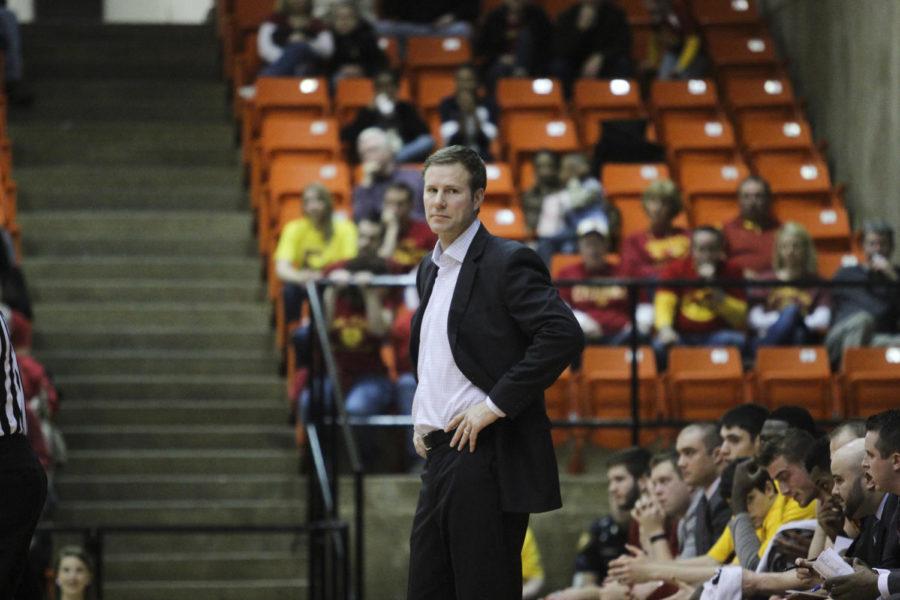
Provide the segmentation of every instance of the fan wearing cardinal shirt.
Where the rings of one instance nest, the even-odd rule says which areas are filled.
[[[630,235],[624,240],[621,253],[622,259],[621,267],[624,274],[634,277],[647,278],[657,278],[670,263],[688,255],[690,248],[690,234],[686,229],[673,225],[673,221],[683,208],[678,188],[670,179],[653,181],[642,194],[642,205],[649,221],[649,229]]]
[[[694,346],[714,345],[719,346],[737,346],[743,350],[745,343],[744,331],[747,311],[746,293],[740,288],[700,287],[665,287],[666,280],[691,279],[700,279],[708,281],[719,279],[736,280],[742,277],[741,269],[724,257],[722,233],[713,227],[703,226],[694,230],[692,237],[691,255],[672,264],[663,272],[661,286],[654,298],[655,322],[658,337],[654,343],[659,363],[665,364],[665,351],[672,345],[677,343]]]
[[[614,345],[626,343],[630,327],[630,319],[627,290],[621,286],[580,285],[571,286],[560,286],[560,295],[570,306],[586,337],[591,340]],[[578,247],[581,261],[560,270],[557,276],[560,279],[588,279],[618,276],[618,268],[605,260],[609,244],[608,228],[604,220],[589,219],[581,222],[578,228]]]
[[[403,182],[396,182],[389,185],[384,195],[381,217],[384,233],[382,244],[378,251],[380,257],[387,259],[408,270],[417,265],[426,254],[430,253],[437,241],[437,237],[431,230],[425,221],[413,218],[414,198],[414,190]]]
[[[768,182],[758,176],[748,176],[740,185],[738,189],[739,215],[732,220],[724,224],[723,232],[727,257],[743,270],[744,276],[750,278],[756,277],[758,273],[771,269],[775,244],[775,238],[781,224],[771,213],[771,190]]]

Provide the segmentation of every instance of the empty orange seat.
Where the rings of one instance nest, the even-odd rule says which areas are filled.
[[[497,81],[496,97],[498,106],[502,112],[505,119],[513,113],[523,113],[550,116],[562,116],[565,111],[565,105],[559,80],[544,78],[533,79],[529,78],[503,78]]]
[[[581,371],[585,397],[590,408],[590,416],[600,419],[630,420],[632,416],[631,399],[632,353],[628,346],[587,346],[583,353]],[[655,419],[662,414],[658,404],[657,369],[655,356],[650,346],[642,346],[637,350],[638,392],[639,414],[642,421]],[[626,428],[618,429],[601,428],[594,430],[593,439],[596,444],[607,447],[619,448],[632,445],[630,430]],[[642,439],[642,444],[651,440]],[[653,435],[647,432],[647,438]]]
[[[525,224],[524,216],[520,208],[516,206],[506,207],[483,204],[479,213],[479,218],[489,232],[496,236],[518,240],[524,240],[528,238],[529,234]]]
[[[559,272],[569,266],[579,263],[582,259],[579,254],[574,254],[554,253],[551,258],[550,270],[551,276],[554,279],[558,277]]]
[[[605,195],[615,200],[632,198],[633,199],[640,199],[648,185],[655,180],[669,178],[669,169],[665,163],[648,163],[644,164],[634,163],[609,163],[603,166],[601,178]]]
[[[771,76],[782,73],[783,69],[775,51],[773,40],[764,30],[748,31],[742,28],[728,27],[708,27],[705,31],[707,50],[712,63],[721,76],[735,75],[750,76]]]
[[[683,197],[687,199],[687,203],[691,204],[699,198],[711,198],[735,200],[739,183],[750,174],[749,167],[739,158],[733,157],[729,159],[714,158],[707,160],[696,160],[684,161],[678,166]]]
[[[456,87],[455,80],[455,76],[451,73],[423,73],[417,80],[416,84],[417,88],[417,105],[426,118],[439,114],[438,109],[441,101],[448,96],[453,95]]]
[[[596,79],[579,79],[575,82],[573,104],[576,111],[581,114],[595,110],[607,112],[613,111],[622,113],[624,118],[628,118],[632,115],[637,116],[643,113],[639,87],[636,81],[627,79],[600,80]]]
[[[652,82],[650,99],[652,105],[657,114],[669,111],[716,111],[718,107],[718,92],[715,83],[709,79],[693,79],[691,80],[682,80],[664,81],[656,80]]]
[[[692,0],[691,5],[694,17],[701,26],[720,25],[757,25],[762,21],[755,0]]]
[[[790,80],[786,77],[732,77],[725,80],[725,97],[728,104],[735,113],[740,113],[746,111],[766,111],[770,114],[781,115],[786,118],[790,118],[797,113],[797,103]]]
[[[432,73],[437,72],[452,73],[458,66],[470,62],[472,57],[470,41],[465,38],[454,36],[443,37],[429,36],[414,36],[407,39],[405,66],[414,73],[416,77],[426,72]]]
[[[273,118],[264,120],[260,137],[260,147],[264,160],[269,161],[276,155],[285,154],[299,154],[331,161],[340,157],[339,129],[335,118],[327,118]]]
[[[824,207],[815,203],[794,201],[790,199],[776,199],[773,205],[773,211],[775,215],[781,222],[794,221],[799,223],[805,227],[813,239],[817,249],[835,252],[850,252],[851,231],[847,210],[840,206]]]
[[[790,120],[768,116],[758,116],[750,114],[745,116],[739,120],[742,144],[746,151],[753,155],[765,152],[796,152],[808,155],[814,153],[814,146],[810,125],[804,120]]]
[[[545,392],[544,396],[548,417],[552,420],[565,420],[573,416],[578,416],[577,403],[577,391],[578,379],[568,367],[554,383]],[[564,441],[571,437],[571,428],[555,428],[551,430],[554,446]]]
[[[774,195],[793,195],[822,196],[824,202],[830,201],[831,193],[831,184],[828,168],[824,161],[818,158],[780,154],[762,154],[756,157],[754,161],[758,174],[769,182]]]
[[[741,357],[736,347],[691,347],[675,346],[669,351],[668,358],[669,367],[666,377],[666,397],[670,414],[674,419],[695,420],[717,420],[724,411],[743,401],[743,375]]]
[[[503,206],[508,206],[512,205],[516,196],[516,191],[510,166],[505,163],[492,163],[486,165],[487,186],[485,192],[485,202],[488,203]]]
[[[799,405],[808,409],[814,418],[825,419],[832,417],[831,373],[826,349],[822,346],[791,346],[787,347],[761,347],[757,352],[754,374],[756,383],[757,401],[771,408],[787,405]]]
[[[840,378],[845,408],[845,417],[856,418],[866,417],[888,409],[898,408],[897,392],[900,381],[900,347],[867,347],[865,348],[849,348],[845,351],[842,362]]]
[[[330,102],[327,83],[324,78],[299,78],[261,77],[256,80],[256,94],[253,100],[255,107],[255,113],[258,123],[271,113],[284,113],[296,116],[324,116],[331,112]]]
[[[504,118],[507,134],[506,141],[508,145],[508,158],[516,174],[521,163],[527,160],[538,150],[545,149],[560,153],[572,152],[580,149],[576,128],[572,120],[567,118],[558,118],[527,115],[512,115]]]
[[[675,157],[688,153],[695,154],[700,153],[707,154],[712,153],[727,157],[733,155],[736,149],[736,141],[733,128],[729,120],[725,116],[720,116],[713,119],[695,116],[677,115],[672,114],[664,118],[664,135],[668,151]]]

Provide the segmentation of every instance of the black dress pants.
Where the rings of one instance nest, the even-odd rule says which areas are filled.
[[[6,599],[14,596],[26,564],[29,545],[45,502],[47,491],[47,481],[45,473],[24,435],[0,436],[0,598]]]
[[[410,547],[411,551],[407,600],[520,600],[522,591],[521,552],[529,517],[527,513],[502,512],[493,443],[489,431],[481,431],[476,452],[471,454],[467,447],[460,452],[444,444],[429,452],[422,478],[422,485],[412,528]]]

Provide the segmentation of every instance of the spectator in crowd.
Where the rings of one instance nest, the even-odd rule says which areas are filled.
[[[654,301],[655,323],[657,337],[654,343],[658,364],[666,365],[666,351],[672,344],[736,346],[743,348],[745,340],[743,331],[747,307],[744,290],[737,288],[703,287],[689,288],[668,288],[665,284],[666,280],[681,279],[697,279],[707,282],[719,279],[733,280],[742,278],[740,269],[725,258],[721,231],[704,225],[692,231],[691,255],[673,262],[662,272],[661,287],[656,293]]]
[[[766,420],[760,434],[761,446],[766,445],[770,439],[785,434],[787,430],[791,428],[800,429],[808,433],[814,438],[819,437],[821,433],[817,428],[815,422],[810,413],[805,407],[786,405],[774,409]]]
[[[544,75],[548,72],[550,55],[546,50],[552,47],[553,35],[552,25],[545,11],[540,5],[529,0],[504,0],[504,2],[486,15],[474,42],[474,54],[482,66],[483,76],[490,90],[494,90],[498,79],[505,77],[536,77]]]
[[[34,94],[24,85],[24,64],[20,29],[18,19],[15,12],[7,6],[7,2],[4,0],[0,5],[0,46],[3,52],[3,73],[5,80],[5,89],[8,100],[12,105],[27,106],[32,104],[34,100]]]
[[[538,240],[537,253],[549,264],[554,253],[574,253],[576,246],[578,223],[588,218],[606,222],[612,249],[617,245],[620,220],[619,212],[604,198],[600,182],[591,174],[589,161],[585,153],[573,152],[564,156],[561,163],[560,177],[566,186],[558,193],[545,197],[536,229]]]
[[[396,36],[403,45],[406,38],[413,36],[458,36],[470,38],[473,32],[473,25],[479,17],[479,0],[431,0],[427,2],[416,0],[382,0],[381,5],[382,18],[377,24],[379,35]]]
[[[423,193],[423,184],[421,175],[418,170],[399,168],[389,134],[376,126],[364,130],[359,134],[356,144],[363,171],[362,179],[352,190],[353,217],[356,222],[364,218],[377,218],[382,211],[385,194],[388,188],[395,183],[406,184],[413,192],[413,214],[417,219],[424,216],[422,201]]]
[[[756,346],[802,345],[813,343],[821,339],[827,330],[831,315],[827,290],[813,287],[796,287],[788,285],[782,287],[762,288],[751,294],[751,308],[748,314],[748,323],[756,331]],[[764,280],[773,279],[788,282],[800,280],[813,281],[818,280],[818,273],[815,249],[810,235],[802,225],[789,221],[781,227],[776,236],[772,270],[760,273],[759,277]]]
[[[303,192],[303,216],[288,223],[283,228],[273,257],[276,275],[283,284],[283,293],[286,323],[299,319],[302,305],[306,297],[305,284],[322,276],[322,270],[326,265],[356,256],[357,232],[355,224],[334,212],[331,194],[323,185],[315,183],[306,187]]]
[[[94,566],[91,558],[85,550],[77,546],[65,546],[59,552],[54,571],[56,575],[55,583],[57,587],[59,600],[89,600],[94,597],[93,590]]]
[[[527,229],[532,237],[536,234],[545,199],[561,191],[563,187],[559,170],[559,155],[549,150],[540,150],[532,158],[535,179],[533,185],[521,194],[521,203]]]
[[[473,66],[463,65],[456,71],[456,90],[454,94],[443,99],[438,107],[441,121],[440,132],[444,146],[461,145],[469,147],[479,153],[483,160],[488,161],[492,160],[491,145],[497,138],[498,109],[491,99],[479,93],[477,74]]]
[[[522,600],[534,600],[538,598],[544,583],[545,575],[540,553],[538,545],[532,529],[529,525],[526,532],[521,554],[523,587],[522,594]]]
[[[312,16],[312,0],[278,0],[275,12],[260,25],[257,38],[257,47],[259,56],[266,65],[260,72],[258,76],[273,77],[283,77],[317,75],[324,72],[327,62],[334,54],[334,36],[325,22]]]
[[[678,466],[679,454],[674,451],[664,451],[655,455],[651,461],[650,486],[649,496],[640,499],[632,513],[632,518],[639,524],[641,545],[654,560],[669,560],[680,556],[685,539],[682,535],[686,532],[680,530],[680,524],[691,502],[692,489],[684,480]]]
[[[807,431],[792,428],[787,430],[783,436],[779,436],[766,443],[759,453],[758,460],[767,470],[771,478],[777,483],[781,494],[793,498],[802,508],[809,505],[817,498],[818,490],[806,467],[806,458],[808,450],[812,447],[815,440]]]
[[[869,283],[865,286],[841,287],[831,289],[832,309],[832,324],[824,340],[832,365],[837,367],[846,348],[873,345],[891,345],[900,342],[898,334],[898,320],[900,316],[900,288],[895,285],[898,281],[898,268],[890,262],[894,247],[894,231],[885,221],[865,221],[862,228],[862,242],[865,260],[863,265],[841,267],[832,279],[836,282]]]
[[[700,423],[687,426],[680,432],[676,441],[676,448],[678,455],[678,465],[685,483],[694,488],[704,491],[697,508],[695,534],[697,555],[705,554],[722,533],[731,515],[730,508],[723,499],[720,487],[720,472],[726,466],[720,451],[722,442],[717,425],[712,423]]]
[[[560,286],[560,296],[568,303],[585,334],[586,340],[613,345],[625,344],[631,329],[627,290],[621,286],[603,286],[579,284],[572,286]],[[578,224],[578,249],[581,260],[560,270],[557,279],[575,279],[579,280],[618,276],[618,268],[607,262],[606,257],[609,247],[609,234],[606,221],[602,220],[588,219]]]
[[[719,433],[722,440],[720,451],[723,460],[732,461],[739,458],[752,457],[758,452],[760,445],[760,434],[765,421],[769,415],[769,411],[763,406],[756,404],[741,404],[730,409],[721,417]]]
[[[341,129],[341,139],[348,144],[359,143],[358,138],[365,129],[376,127],[382,129],[392,138],[392,143],[400,144],[395,151],[395,157],[398,162],[405,163],[422,161],[434,146],[434,141],[426,124],[412,103],[397,99],[398,87],[396,76],[392,71],[385,70],[378,73],[374,79],[374,95],[372,103],[368,106],[360,109],[353,121]]]
[[[870,487],[866,480],[863,465],[865,457],[865,438],[858,438],[833,451],[831,457],[831,467],[834,484],[832,495],[837,502],[840,514],[858,526],[860,532],[844,555],[849,558],[858,558],[869,565],[876,565],[882,562],[884,546],[878,543],[878,538],[882,539],[887,523],[882,523],[877,516],[880,507],[892,504],[891,511],[896,509],[896,496],[891,497],[883,491]],[[834,528],[832,538],[845,533]],[[838,527],[845,525],[841,518]]]
[[[725,224],[722,231],[724,235],[726,254],[744,273],[744,277],[755,278],[759,272],[772,269],[775,237],[781,224],[771,213],[771,189],[767,181],[755,175],[751,175],[742,181],[738,188],[739,215]]]
[[[343,78],[362,77],[372,77],[378,72],[388,67],[387,58],[379,47],[377,38],[373,26],[361,16],[357,4],[349,1],[340,1],[332,9],[332,28],[334,40],[334,51],[328,64],[328,71],[333,83]]]
[[[652,34],[648,39],[648,48],[647,57],[642,69],[646,77],[662,80],[701,78],[705,72],[706,62],[701,49],[701,42],[696,23],[683,0],[649,0],[645,3],[648,7],[652,22]]]
[[[634,73],[630,54],[631,46],[631,32],[625,13],[612,0],[581,0],[557,16],[555,32],[555,71],[569,91],[576,78],[594,78],[609,79],[621,77],[629,77]]]
[[[630,524],[631,520],[630,513],[648,484],[650,453],[646,450],[637,446],[613,453],[607,461],[608,490],[612,514],[603,517],[594,522],[579,540],[573,582],[573,588],[582,588],[601,584],[607,576],[610,561],[625,552],[625,547],[628,542],[637,543],[637,539],[629,539]]]
[[[377,255],[381,243],[382,227],[378,221],[362,220],[358,226],[358,244],[356,257],[330,264],[323,274],[334,283],[323,292],[323,305],[326,319],[330,326],[330,336],[340,376],[340,384],[345,396],[345,406],[349,415],[368,416],[385,413],[394,401],[393,386],[381,355],[381,346],[386,341],[392,320],[391,311],[385,302],[385,288],[370,286],[369,283],[374,275],[383,275],[396,270],[395,266]],[[371,466],[375,453],[371,436],[366,433],[359,436],[362,457]],[[301,398],[300,413],[305,421],[309,420],[310,400],[309,390],[305,390]],[[325,382],[325,390],[330,402],[332,393],[331,382]]]
[[[837,450],[853,440],[864,438],[866,432],[864,420],[852,420],[842,422],[829,432],[828,436],[830,440],[830,450],[833,456]]]
[[[642,205],[650,223],[648,230],[632,234],[623,241],[621,253],[623,273],[631,277],[648,278],[658,278],[669,264],[688,255],[691,244],[689,232],[683,228],[674,226],[673,221],[682,209],[682,205],[679,190],[671,180],[664,179],[652,182],[642,194]]]
[[[414,190],[401,181],[389,185],[385,192],[381,216],[381,222],[384,229],[383,241],[378,251],[380,257],[391,260],[402,268],[409,270],[415,267],[423,257],[431,251],[437,242],[437,238],[424,220],[413,217]]]

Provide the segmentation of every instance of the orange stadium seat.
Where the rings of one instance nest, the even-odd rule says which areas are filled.
[[[374,88],[373,81],[368,78],[343,78],[338,81],[335,92],[335,115],[341,125],[351,122],[359,109],[370,105],[374,96]],[[405,101],[410,101],[411,97],[409,80],[401,77],[398,90],[398,98]]]
[[[674,346],[669,352],[668,358],[669,366],[665,379],[667,394],[668,412],[674,419],[695,420],[717,420],[725,410],[743,401],[743,377],[741,357],[736,347],[694,347]]]
[[[754,158],[754,164],[759,175],[768,181],[776,198],[780,196],[814,196],[822,198],[824,204],[830,201],[832,190],[828,168],[824,161],[819,158],[778,154],[762,154]]]
[[[817,252],[818,272],[819,276],[826,279],[831,279],[838,270],[843,267],[856,266],[861,263],[864,257],[850,252],[835,252],[824,251]]]
[[[568,367],[554,383],[545,392],[545,401],[548,417],[553,420],[566,420],[573,414],[577,414],[577,391],[578,379]],[[571,430],[567,428],[553,428],[552,433],[553,445],[558,445],[571,437]]]
[[[727,158],[733,156],[736,149],[736,142],[734,130],[730,121],[723,115],[711,119],[700,116],[689,116],[672,114],[666,116],[663,121],[663,130],[668,152],[675,158],[687,155],[693,156],[699,154],[705,155],[712,154]]]
[[[690,80],[684,80],[664,81],[656,80],[651,83],[650,102],[653,110],[658,115],[672,111],[693,113],[698,112],[709,115],[715,115],[718,111],[718,104],[719,100],[717,87],[711,79],[694,79]]]
[[[601,111],[605,113],[620,113],[623,118],[635,118],[643,114],[644,110],[641,103],[639,86],[635,80],[623,79],[604,80],[590,79],[579,79],[575,82],[573,104],[575,109],[581,116],[591,111]]]
[[[506,207],[483,204],[479,213],[480,219],[490,233],[497,236],[517,240],[526,240],[529,236],[522,210],[517,206]]]
[[[231,14],[223,16],[221,31],[222,35],[222,58],[223,78],[228,79],[233,75],[234,58],[250,45],[247,41],[248,36],[257,32],[260,25],[274,10],[274,0],[260,0],[258,1],[243,1],[235,2]]]
[[[766,152],[775,152],[784,153],[797,152],[808,156],[815,153],[811,130],[808,122],[804,120],[790,120],[750,114],[739,119],[739,126],[743,147],[750,155],[754,155]]]
[[[651,182],[660,179],[665,179],[670,177],[668,166],[663,163],[628,164],[624,163],[610,163],[603,166],[601,178],[605,195],[616,201],[623,199],[640,199],[644,191]]]
[[[416,96],[417,100],[417,105],[426,119],[439,114],[438,109],[441,101],[445,98],[455,93],[455,77],[453,73],[423,73],[418,79],[416,84],[417,88]]]
[[[414,77],[418,77],[425,73],[452,73],[458,66],[470,62],[472,55],[470,42],[466,38],[453,36],[446,37],[424,36],[414,36],[407,39],[405,67],[411,72]]]
[[[510,166],[506,163],[491,163],[486,165],[487,187],[485,193],[485,202],[488,203],[503,206],[509,206],[513,204],[517,195]]]
[[[815,203],[801,202],[789,199],[776,199],[773,205],[773,211],[776,217],[782,222],[792,221],[797,222],[804,226],[811,235],[818,251],[824,250],[834,252],[849,252],[851,248],[851,230],[847,210],[840,206],[824,207]]]
[[[726,102],[733,112],[738,115],[744,112],[762,113],[787,119],[796,118],[798,111],[798,104],[790,80],[786,77],[732,77],[725,80],[724,85]]]
[[[710,27],[705,30],[706,45],[711,61],[720,74],[760,75],[769,76],[782,72],[781,64],[776,54],[773,41],[769,35],[762,30],[752,32],[730,27]]]
[[[848,418],[857,417],[866,417],[888,409],[898,408],[897,391],[900,384],[900,347],[867,347],[865,348],[848,348],[844,354],[839,378],[841,383],[845,413]]]
[[[712,157],[702,160],[687,160],[679,162],[679,176],[683,197],[689,205],[700,199],[726,199],[732,202],[736,201],[737,188],[742,180],[749,176],[750,172],[748,167],[738,155],[730,158]]]
[[[580,149],[576,128],[573,121],[567,118],[558,118],[527,115],[512,115],[504,118],[507,134],[506,141],[508,145],[508,159],[515,173],[518,173],[518,167],[540,149],[548,149],[555,152],[563,153],[576,151]]]
[[[377,42],[379,47],[385,55],[387,57],[390,68],[396,70],[402,66],[401,61],[398,42],[394,36],[380,36]]]
[[[504,121],[513,114],[526,114],[557,117],[565,114],[565,103],[563,98],[561,85],[558,80],[545,78],[532,79],[528,78],[503,78],[497,81],[496,97],[498,105],[504,116]]]
[[[700,26],[723,25],[756,25],[760,23],[760,15],[755,0],[692,0],[691,5],[694,17]]]
[[[761,347],[757,352],[754,374],[756,385],[756,401],[771,408],[787,405],[799,405],[808,409],[815,419],[827,419],[833,417],[832,389],[832,380],[827,350],[822,346],[790,346],[788,347]]]
[[[601,419],[630,420],[632,415],[631,404],[632,351],[628,346],[590,346],[583,351],[581,371],[584,393],[591,417]],[[652,420],[662,415],[658,402],[657,367],[653,350],[648,346],[642,346],[637,350],[639,413],[642,420]],[[595,444],[606,447],[618,448],[631,446],[631,435],[628,429],[605,429],[596,429],[592,437]],[[645,430],[646,439],[642,439],[642,443],[652,442],[652,433]]]

